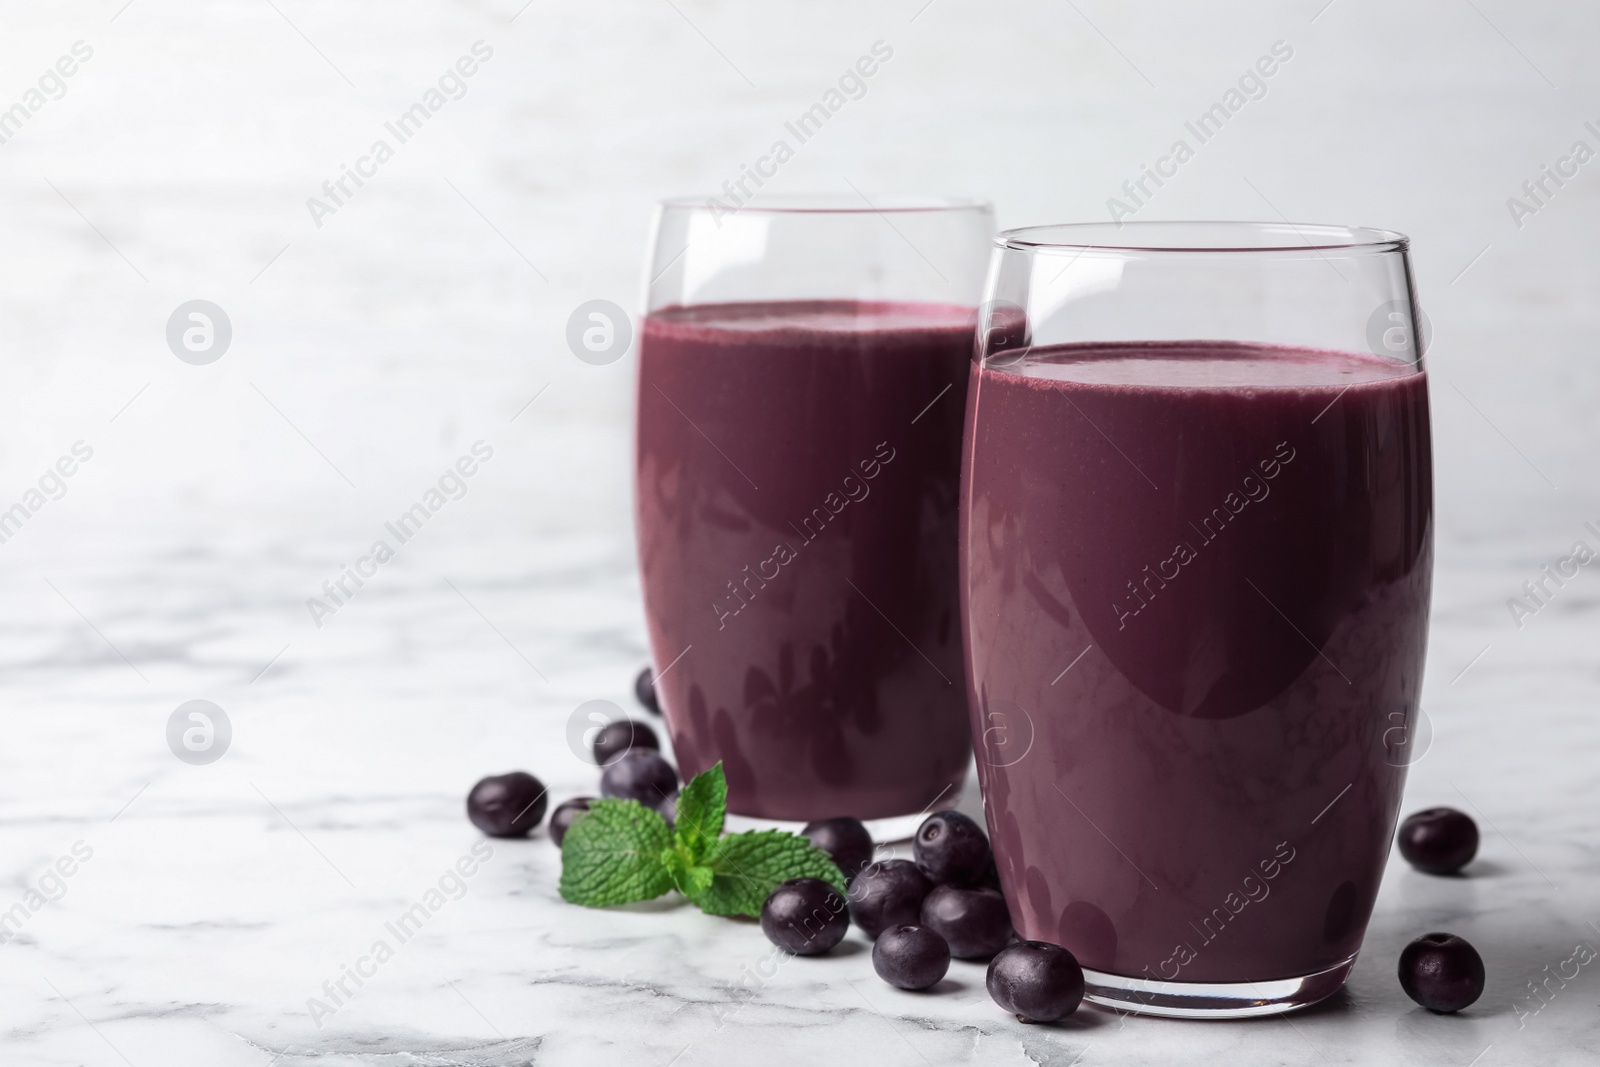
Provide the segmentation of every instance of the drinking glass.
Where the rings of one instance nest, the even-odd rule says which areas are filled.
[[[1431,584],[1432,500],[1429,410],[1406,237],[1382,230],[1285,224],[1150,223],[1043,226],[998,235],[969,386],[961,536],[964,629],[977,764],[1001,883],[1019,936],[1066,945],[1086,968],[1087,1000],[1162,1016],[1226,1017],[1273,1013],[1311,1004],[1341,987],[1360,946],[1389,850],[1416,725]]]
[[[910,832],[898,823],[959,791],[970,757],[959,619],[957,520],[962,416],[992,222],[987,203],[952,200],[767,199],[736,210],[719,201],[666,201],[656,219],[638,375],[636,477],[638,546],[656,686],[684,777],[723,762],[732,814],[795,823],[844,815],[897,822],[878,826],[879,836]]]

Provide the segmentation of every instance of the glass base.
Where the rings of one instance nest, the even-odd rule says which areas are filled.
[[[919,826],[927,817],[927,811],[913,814],[876,819],[862,820],[877,846],[910,840]],[[740,815],[730,812],[725,817],[725,829],[729,832],[740,832],[754,830],[776,829],[798,834],[805,826],[806,822],[776,820]]]
[[[1344,984],[1356,958],[1352,957],[1330,968],[1302,977],[1256,982],[1185,982],[1138,979],[1085,969],[1085,1001],[1131,1013],[1175,1018],[1230,1019],[1279,1014],[1307,1007],[1337,992]]]

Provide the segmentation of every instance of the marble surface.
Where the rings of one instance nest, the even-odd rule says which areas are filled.
[[[1592,162],[1519,221],[1506,204],[1600,119],[1592,46],[1600,14],[1557,4],[1315,2],[1280,4],[731,4],[705,0],[392,2],[70,0],[0,8],[0,106],[9,107],[81,39],[94,53],[0,150],[0,508],[11,506],[80,440],[94,453],[0,550],[0,915],[41,888],[41,905],[0,950],[0,1063],[36,1065],[344,1065],[882,1063],[1588,1064],[1600,1061],[1600,980],[1591,964],[1539,1002],[1529,992],[1600,924],[1600,596],[1586,570],[1518,628],[1505,603],[1599,521],[1596,332],[1600,190]],[[1063,1027],[1021,1027],[988,1002],[979,965],[959,963],[932,996],[897,992],[876,979],[859,933],[828,958],[773,965],[758,928],[671,903],[593,912],[558,901],[558,853],[543,836],[504,844],[328,1018],[307,1007],[481,841],[462,816],[463,794],[479,775],[524,766],[563,796],[593,789],[593,772],[566,748],[566,718],[590,698],[624,703],[645,649],[627,500],[631,358],[592,368],[564,348],[567,315],[593,297],[635,307],[650,205],[659,196],[720,187],[879,38],[896,48],[880,78],[782,171],[780,189],[937,189],[993,196],[1003,225],[1093,217],[1276,40],[1292,41],[1296,57],[1141,214],[1359,222],[1409,231],[1435,339],[1430,354],[1438,465],[1438,567],[1425,703],[1434,738],[1408,784],[1407,808],[1451,803],[1478,816],[1485,844],[1465,878],[1431,879],[1393,863],[1347,992],[1290,1018],[1200,1025],[1084,1010]],[[319,228],[305,204],[480,39],[495,49],[465,90]],[[1393,962],[1408,939],[1440,927],[1471,939],[1489,967],[1485,996],[1459,1017],[1430,1016],[1402,997]],[[478,440],[495,452],[455,499],[320,628],[305,606]],[[234,324],[231,349],[209,367],[180,363],[163,338],[173,308],[196,297],[220,303]],[[174,708],[196,698],[224,707],[234,732],[224,758],[204,767],[176,760],[164,733]]]

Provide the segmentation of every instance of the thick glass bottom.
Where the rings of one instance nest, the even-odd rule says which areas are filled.
[[[1355,955],[1328,969],[1300,977],[1256,982],[1175,982],[1133,978],[1085,969],[1085,1001],[1133,1013],[1174,1018],[1230,1019],[1279,1014],[1307,1007],[1335,993],[1343,986],[1356,959]]]
[[[923,811],[914,814],[862,820],[875,843],[881,845],[910,840],[928,813]],[[798,834],[807,823],[795,821],[775,820],[751,816],[744,816],[729,812],[726,816],[726,829],[730,832],[740,832],[749,830],[777,829]]]

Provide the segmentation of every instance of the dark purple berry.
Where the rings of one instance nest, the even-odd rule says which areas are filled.
[[[1412,866],[1427,873],[1439,875],[1456,873],[1475,857],[1479,843],[1479,832],[1472,818],[1464,813],[1448,807],[1437,807],[1414,813],[1405,819],[1398,832],[1397,839],[1401,854]]]
[[[934,886],[923,902],[921,923],[944,937],[954,957],[964,959],[985,959],[1000,951],[1010,940],[1012,927],[1006,903],[1002,895],[990,889],[967,889],[955,886]]]
[[[545,787],[532,775],[519,771],[483,778],[472,788],[467,799],[467,811],[471,822],[486,834],[496,837],[522,837],[538,826],[545,813],[548,802]]]
[[[608,723],[597,732],[591,746],[595,763],[600,766],[607,766],[631,751],[647,750],[659,751],[660,744],[654,731],[644,723],[623,719]]]
[[[648,750],[633,750],[604,769],[601,781],[602,796],[635,800],[652,807],[675,793],[679,784],[677,773],[672,766],[656,752]]]
[[[557,847],[561,846],[565,836],[572,823],[589,811],[593,797],[578,797],[565,801],[556,807],[551,814],[548,829],[551,840]]]
[[[913,853],[916,864],[934,884],[976,885],[993,861],[987,836],[974,820],[956,811],[947,810],[931,814],[917,830],[913,843]]]
[[[1485,969],[1481,958],[1471,944],[1458,936],[1446,933],[1430,933],[1411,942],[1400,954],[1398,969],[1399,981],[1406,994],[1417,1003],[1430,1011],[1448,1013],[1463,1009],[1478,999],[1485,986]]]
[[[778,884],[761,908],[760,921],[763,932],[772,943],[799,955],[815,955],[828,951],[844,937],[850,922],[849,911],[844,897],[827,882],[814,878],[797,878]]]
[[[874,969],[883,980],[901,989],[910,990],[927,989],[941,980],[947,973],[951,957],[949,948],[942,936],[927,927],[909,924],[890,926],[879,935],[872,952]]]
[[[814,821],[806,825],[802,833],[814,846],[828,853],[848,881],[873,860],[874,842],[861,820],[850,817],[839,817],[825,820]]]
[[[1072,1014],[1081,1002],[1085,987],[1082,969],[1071,952],[1061,946],[1041,941],[1022,941],[1005,948],[994,957],[987,970],[986,987],[994,1002],[1026,1023],[1052,1022]]]
[[[652,670],[648,667],[644,667],[636,679],[634,685],[635,696],[639,703],[649,711],[660,716],[661,712],[658,698],[654,684]]]
[[[915,864],[907,860],[894,859],[871,864],[860,872],[849,884],[851,921],[874,940],[888,926],[920,923],[922,904],[931,887],[927,878]]]
[[[675,826],[679,793],[674,793],[651,806],[660,814],[670,827]]]

